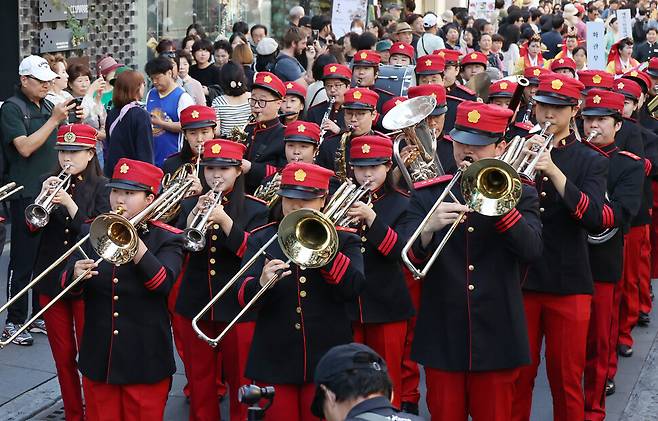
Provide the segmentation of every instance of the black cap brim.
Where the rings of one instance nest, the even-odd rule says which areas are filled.
[[[282,187],[278,190],[277,194],[282,197],[293,199],[297,199],[310,200],[323,197],[327,194],[327,191],[316,189],[314,191],[310,190],[304,190],[287,186],[289,187]]]
[[[443,105],[445,106],[438,106],[428,115],[433,116],[438,116],[442,115],[446,113],[448,109],[447,105]]]
[[[419,76],[433,75],[437,74],[441,74],[445,73],[443,71],[433,70],[426,70],[424,71],[416,72],[416,75]]]
[[[121,180],[111,179],[106,185],[106,187],[125,190],[136,191],[143,191],[148,193],[152,193],[150,186],[145,185],[140,183],[132,182],[128,180]]]
[[[525,78],[527,79],[529,84],[528,86],[538,86],[539,84],[539,79],[534,77],[530,77],[532,78]]]
[[[350,160],[349,164],[352,166],[372,166],[384,164],[391,161],[391,159],[389,158],[383,157],[381,158],[364,158],[354,159]]]
[[[513,94],[509,92],[499,92],[495,93],[490,93],[488,96],[489,99],[494,98],[504,98],[509,99],[513,97]]]
[[[494,143],[503,136],[501,135],[487,135],[483,133],[479,133],[468,131],[461,130],[453,127],[449,134],[453,141],[459,143],[467,145],[478,146],[485,146]]]
[[[379,67],[379,63],[364,61],[360,61],[360,62],[352,64],[352,67]]]
[[[658,69],[652,69],[648,68],[644,71],[649,75],[653,77],[658,78]]]
[[[308,143],[317,146],[319,142],[314,140],[310,139],[307,137],[293,135],[291,136],[284,137],[284,143],[289,142],[293,142]]]
[[[87,145],[65,144],[56,144],[54,147],[55,150],[68,151],[76,151],[93,149],[96,147],[94,146]]]
[[[600,116],[612,116],[619,115],[618,111],[612,109],[595,107],[590,107],[592,108],[585,108],[581,113],[582,116],[593,116],[591,117]]]
[[[208,159],[202,159],[200,163],[201,166],[230,167],[242,166],[241,165],[243,162],[231,159],[215,158],[210,158]]]
[[[349,109],[366,110],[373,111],[374,109],[375,108],[368,104],[358,103],[349,103],[347,104],[343,104],[342,107],[344,109]]]
[[[181,129],[184,130],[195,129],[209,127],[216,127],[218,123],[214,120],[206,120],[204,121],[197,121],[190,123],[186,124],[185,126],[181,126]]]
[[[577,105],[578,101],[574,99],[558,96],[548,95],[544,93],[533,95],[533,99],[537,102],[553,105],[564,106],[572,106]]]

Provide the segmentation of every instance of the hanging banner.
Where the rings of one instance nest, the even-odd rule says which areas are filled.
[[[605,30],[603,22],[587,22],[586,25],[587,53],[587,67],[591,70],[605,70],[606,64],[605,37]]]
[[[616,14],[619,26],[619,32],[617,38],[617,40],[625,38],[632,38],[632,26],[631,13],[630,9],[621,9],[617,10]]]
[[[332,28],[336,37],[339,38],[350,32],[351,24],[354,19],[361,19],[365,22],[367,17],[368,5],[368,0],[334,0],[332,10]]]
[[[474,19],[485,19],[490,22],[492,21],[492,15],[495,9],[495,0],[469,0],[468,9],[469,15],[474,17]]]

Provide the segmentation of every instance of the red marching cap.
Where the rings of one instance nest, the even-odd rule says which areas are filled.
[[[436,100],[436,104],[435,108],[430,115],[437,116],[444,114],[447,110],[446,90],[442,85],[434,84],[429,84],[427,85],[423,85],[411,87],[408,90],[409,99],[422,96],[433,96]]]
[[[444,58],[445,64],[458,64],[460,56],[460,52],[458,50],[446,49],[441,49],[432,51],[432,55],[437,55]]]
[[[517,86],[517,83],[507,80],[499,80],[490,84],[489,93],[489,98],[496,98],[494,97],[503,98],[510,98],[512,97]]]
[[[474,51],[476,52],[469,53],[463,56],[460,63],[463,67],[470,64],[480,64],[486,68],[488,63],[487,56],[482,53],[478,51]]]
[[[300,142],[311,143],[314,145],[318,145],[320,137],[320,128],[316,123],[298,120],[287,125],[284,131],[284,142]]]
[[[585,99],[585,105],[581,115],[586,116],[604,116],[621,115],[623,112],[625,98],[623,94],[607,90],[594,88],[589,90]]]
[[[585,88],[584,89],[598,88],[601,89],[612,89],[614,79],[613,75],[605,71],[601,70],[584,70],[578,72],[578,78],[583,84]]]
[[[271,92],[280,98],[284,97],[286,93],[286,88],[284,84],[277,76],[272,73],[268,72],[258,72],[253,83],[252,88],[261,88],[267,90]]]
[[[458,105],[455,125],[449,134],[454,141],[464,144],[482,146],[497,142],[504,134],[507,128],[509,121],[513,114],[513,111],[496,105],[485,104],[473,101],[464,101]]]
[[[215,110],[211,107],[200,105],[191,105],[182,110],[180,114],[180,121],[182,130],[190,129],[194,129],[206,127],[215,127],[217,124]]]
[[[304,102],[306,97],[307,89],[302,85],[296,82],[295,82],[290,81],[285,83],[286,91],[286,95],[294,95],[301,98],[302,102]]]
[[[377,93],[367,88],[352,88],[345,91],[344,96],[343,108],[354,109],[362,109],[375,110],[379,97]]]
[[[108,187],[126,190],[143,191],[154,194],[158,194],[163,176],[163,171],[159,168],[149,163],[125,158],[121,158],[115,165],[111,180],[107,185]]]
[[[415,56],[415,52],[414,47],[410,44],[402,42],[395,42],[391,47],[389,51],[391,56],[395,54],[400,54],[408,57],[413,60]]]
[[[647,66],[646,71],[646,73],[653,77],[658,77],[658,57],[654,57],[649,60],[648,68]]]
[[[643,92],[642,87],[639,83],[632,79],[621,78],[615,80],[613,88],[615,92],[618,92],[622,94],[626,97],[638,103],[640,97]]]
[[[523,76],[531,83],[529,84],[537,85],[539,82],[539,77],[543,74],[551,73],[549,72],[551,71],[542,67],[532,66],[530,67],[525,67]]]
[[[633,80],[638,83],[641,87],[643,92],[647,93],[649,89],[653,86],[653,84],[650,78],[647,73],[636,68],[622,75],[622,78],[625,79]]]
[[[86,124],[67,124],[59,127],[58,131],[56,144],[54,148],[57,150],[67,150],[72,151],[95,148],[96,146],[98,130]]]
[[[399,97],[394,97],[385,102],[382,106],[382,114],[385,115],[393,108],[397,105],[407,100],[409,98],[401,96],[397,96]]]
[[[204,142],[201,164],[207,166],[219,166],[223,167],[236,166],[241,166],[243,157],[246,147],[244,144],[224,139],[212,139]]]
[[[353,66],[378,66],[381,62],[381,58],[380,54],[375,51],[371,50],[360,50],[354,55],[353,60]]]
[[[351,69],[347,66],[341,64],[335,63],[331,63],[324,66],[323,71],[323,80],[332,79],[338,79],[346,81],[351,83],[352,73]]]
[[[533,98],[538,102],[555,105],[576,105],[581,97],[581,93],[584,88],[584,84],[568,75],[552,73],[540,76],[538,89]]]
[[[577,66],[575,62],[572,58],[567,57],[563,57],[558,59],[553,60],[550,65],[550,70],[555,72],[556,70],[563,69],[571,69],[575,74]]]
[[[415,73],[418,75],[427,75],[440,74],[444,72],[445,68],[445,59],[439,55],[426,55],[418,58],[416,61]]]
[[[350,149],[350,164],[354,166],[365,166],[382,164],[390,161],[392,154],[392,140],[386,137],[375,135],[366,135],[352,139]]]
[[[298,162],[294,162],[286,165],[282,171],[281,182],[281,186],[278,192],[280,196],[299,199],[311,199],[321,197],[327,194],[329,187],[330,178],[334,175],[333,171],[327,169],[318,165],[314,164]]]

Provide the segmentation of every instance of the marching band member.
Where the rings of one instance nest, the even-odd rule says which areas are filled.
[[[582,71],[578,71],[578,80],[584,85],[584,89],[583,94],[585,95],[589,90],[595,88],[600,89],[613,90],[613,85],[614,79],[613,75],[601,70],[584,70]]]
[[[287,89],[284,84],[275,74],[267,72],[258,72],[253,83],[252,93],[249,102],[256,121],[247,125],[245,130],[247,134],[246,144],[247,148],[242,168],[246,178],[246,192],[251,194],[261,182],[264,177],[274,174],[277,170],[285,165],[285,159],[283,143],[283,135],[284,127],[277,116]]]
[[[85,221],[109,210],[109,190],[106,186],[107,179],[103,176],[96,154],[97,130],[89,126],[78,123],[59,127],[55,148],[58,152],[59,165],[57,171],[43,182],[41,194],[46,193],[55,182],[62,181],[55,175],[67,166],[66,172],[70,177],[70,182],[54,195],[52,202],[55,206],[50,213],[50,219],[47,225],[41,229],[27,221],[30,230],[41,230],[41,234],[37,258],[33,273],[41,273],[54,261],[67,251],[74,241]],[[84,414],[81,385],[76,361],[81,340],[84,321],[84,304],[81,297],[65,297],[52,306],[44,315],[51,350],[55,363],[67,420],[84,420]],[[60,293],[59,274],[66,263],[62,263],[35,286],[42,308]]]
[[[408,204],[408,195],[396,189],[389,174],[392,166],[392,143],[389,138],[373,135],[354,137],[350,150],[350,164],[353,168],[354,178],[359,186],[370,181],[370,197],[373,203],[356,202],[347,214],[359,222],[360,227],[356,231],[361,236],[365,275],[364,289],[348,308],[354,331],[354,341],[368,345],[380,354],[386,362],[393,386],[393,406],[400,408],[401,401],[402,379],[401,373],[408,320],[414,315],[414,310],[401,266],[400,254],[406,238],[397,234]]]
[[[432,420],[467,421],[470,414],[473,420],[511,420],[514,385],[520,367],[529,362],[528,342],[520,281],[520,264],[541,256],[542,243],[537,194],[531,187],[523,185],[521,198],[516,207],[503,216],[493,217],[472,213],[468,207],[459,203],[445,202],[440,205],[409,252],[410,260],[421,265],[434,251],[447,232],[449,226],[465,212],[463,219],[424,280],[411,357],[425,366],[428,406]],[[455,161],[465,166],[468,160],[475,161],[500,155],[506,146],[503,136],[512,111],[495,106],[468,101],[460,104],[454,129],[449,133],[453,140]],[[406,220],[407,232],[413,231],[428,213],[452,176],[448,175],[424,182],[413,192]],[[463,202],[460,189],[455,186],[453,194]]]
[[[452,130],[456,117],[456,111],[459,104],[464,101],[474,101],[478,98],[476,92],[465,86],[458,80],[460,71],[459,56],[459,52],[454,50],[443,49],[433,52],[444,59],[445,67],[443,74],[443,85],[446,89],[448,110],[445,118],[444,131],[447,133]]]
[[[495,105],[499,106],[503,108],[508,108],[514,93],[517,87],[517,83],[508,80],[502,79],[492,83],[489,89],[489,103]]]
[[[577,69],[576,71],[577,66],[574,60],[568,57],[562,58],[557,58],[551,61],[550,66],[550,70],[555,73],[560,73],[575,78]]]
[[[443,84],[443,74],[445,70],[445,62],[442,56],[436,55],[426,55],[418,58],[415,69],[416,79],[416,83],[418,86],[428,84]]]
[[[223,373],[229,386],[231,420],[246,420],[247,407],[238,402],[238,390],[240,386],[249,382],[243,376],[254,326],[254,314],[249,314],[242,318],[221,343],[219,359],[218,351],[199,338],[192,328],[191,321],[214,295],[229,281],[239,268],[241,259],[245,251],[250,230],[267,223],[268,208],[259,200],[244,194],[244,179],[240,168],[245,148],[242,144],[227,140],[217,139],[204,142],[202,161],[205,192],[202,196],[185,199],[178,226],[189,227],[199,213],[206,212],[214,194],[222,194],[221,202],[211,210],[205,235],[206,243],[202,250],[190,252],[176,304],[176,311],[184,320],[182,331],[190,393],[190,420],[216,420],[221,418],[215,388],[216,379]],[[234,295],[228,295],[217,303],[199,324],[207,335],[215,336],[238,314],[240,307]]]
[[[585,420],[600,421],[605,418],[605,395],[608,376],[611,328],[615,310],[614,301],[614,289],[622,274],[624,233],[628,232],[631,220],[640,207],[641,191],[644,178],[644,166],[641,158],[629,152],[622,151],[615,145],[615,134],[621,128],[624,105],[624,94],[598,89],[593,89],[588,92],[582,114],[584,121],[584,132],[587,137],[595,131],[596,135],[589,141],[609,159],[609,170],[607,182],[608,200],[603,208],[603,228],[619,230],[611,238],[600,244],[589,244],[590,265],[594,284],[591,315],[587,338],[587,358],[584,375],[585,403]]]
[[[529,82],[528,86],[524,87],[523,94],[519,106],[519,110],[516,115],[515,122],[526,122],[532,124],[536,121],[533,114],[534,102],[532,99],[536,92],[539,84],[539,78],[541,75],[550,73],[550,71],[542,67],[526,67],[524,71],[523,75]]]
[[[376,83],[379,71],[378,71],[381,61],[381,57],[377,52],[369,50],[361,50],[356,53],[353,60],[352,69],[353,67],[352,86],[354,87],[371,89],[378,94],[378,100],[376,110],[381,114],[383,104],[396,95],[381,88],[376,87]],[[349,122],[345,123],[349,126]]]
[[[89,243],[83,244],[82,248],[90,258],[85,260],[80,253],[72,255],[61,278],[63,288],[90,269],[80,286],[71,290],[85,299],[85,320],[79,356],[79,365],[83,378],[83,386],[88,420],[113,420],[162,419],[175,367],[167,302],[167,296],[181,268],[183,256],[180,231],[161,222],[152,220],[138,227],[137,252],[132,261],[120,266],[104,261],[95,266],[94,261],[98,256]],[[110,204],[113,211],[124,209],[122,216],[129,218],[135,216],[153,202],[160,187],[163,171],[148,163],[122,158],[115,167],[110,184]],[[83,225],[80,236],[87,235],[90,225]]]
[[[337,134],[346,127],[342,105],[344,101],[344,92],[349,89],[352,77],[352,72],[348,66],[335,63],[331,63],[324,66],[322,79],[325,90],[327,94],[328,100],[311,107],[307,113],[307,121],[315,123],[322,129],[327,131],[327,135],[332,134]],[[332,108],[329,110],[330,104]]]
[[[358,237],[348,230],[338,227],[339,251],[326,266],[316,269],[304,269],[294,264],[285,264],[286,258],[277,241],[273,242],[266,251],[268,257],[262,256],[239,282],[238,301],[243,307],[278,271],[281,277],[257,304],[258,310],[254,335],[247,363],[246,376],[260,384],[275,385],[276,398],[263,419],[271,420],[309,421],[315,419],[309,410],[314,395],[313,378],[317,362],[332,346],[352,342],[352,331],[345,305],[356,298],[363,285],[363,260]],[[292,163],[283,168],[280,192],[284,216],[302,208],[321,210],[328,192],[331,171],[313,164]],[[277,231],[277,225],[273,223],[253,232],[249,239],[243,263],[248,261]]]
[[[392,65],[403,66],[407,66],[412,64],[415,56],[415,52],[414,47],[410,44],[403,42],[397,42],[392,45],[390,49],[390,53],[389,64]]]
[[[476,51],[462,56],[460,63],[460,74],[458,78],[458,83],[466,84],[474,76],[485,71],[488,64],[487,56],[481,52]]]
[[[286,82],[286,92],[281,106],[280,115],[282,124],[286,125],[301,119],[301,114],[304,110],[306,94],[306,87],[296,82]]]
[[[577,141],[575,133],[570,128],[570,122],[577,112],[583,84],[577,80],[560,74],[546,74],[539,77],[539,87],[533,99],[536,103],[535,114],[539,124],[551,123],[546,133],[553,136],[551,146],[543,150],[535,167],[538,174],[534,182],[540,194],[540,210],[543,227],[544,248],[543,257],[529,267],[524,276],[524,299],[530,343],[531,365],[522,368],[517,384],[512,420],[529,420],[533,386],[539,363],[542,337],[546,338],[546,368],[553,399],[553,414],[556,421],[584,419],[584,401],[582,381],[585,364],[586,341],[589,324],[593,283],[588,255],[587,230],[600,231],[608,161],[587,145]],[[542,147],[545,142],[544,136],[534,135],[526,144],[526,150],[531,153],[530,148]]]

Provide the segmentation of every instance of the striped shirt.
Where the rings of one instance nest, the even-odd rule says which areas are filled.
[[[249,103],[247,102],[240,104],[229,104],[224,95],[215,98],[212,103],[212,107],[216,113],[217,120],[220,126],[220,133],[222,137],[228,136],[234,127],[244,127],[247,123],[251,114],[251,109]]]

